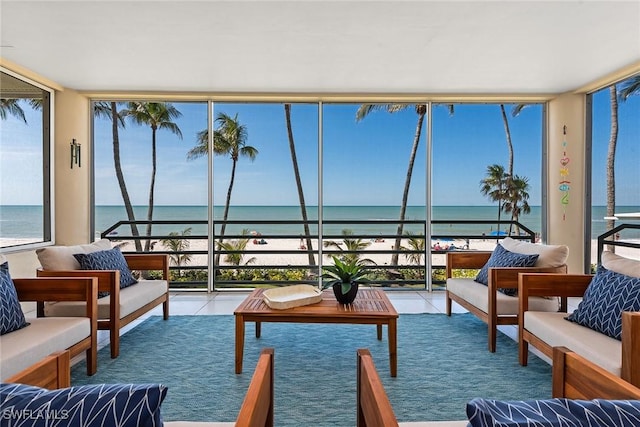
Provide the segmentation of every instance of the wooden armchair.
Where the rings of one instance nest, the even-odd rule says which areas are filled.
[[[640,387],[640,312],[622,312],[622,340],[620,341],[585,327],[565,320],[567,308],[565,303],[560,313],[540,313],[531,308],[528,297],[561,297],[565,302],[568,297],[582,297],[594,276],[583,274],[569,274],[560,276],[549,274],[520,274],[519,281],[520,306],[519,311],[519,361],[522,366],[527,365],[529,343],[548,357],[553,357],[553,347],[563,346],[589,357],[589,360],[612,372],[619,373],[621,379]]]
[[[476,316],[488,325],[488,347],[490,352],[496,352],[497,325],[518,325],[518,296],[508,296],[498,291],[499,288],[518,289],[518,274],[522,272],[543,272],[557,274],[563,274],[567,272],[567,266],[563,264],[558,267],[506,267],[489,268],[488,286],[476,282],[470,278],[454,278],[454,269],[481,269],[488,261],[492,253],[483,251],[456,251],[447,253],[446,268],[446,314],[450,317],[452,308],[452,300]],[[541,298],[532,298],[531,305],[542,311],[558,311],[558,301]]]
[[[163,314],[165,321],[169,316],[169,293],[168,289],[169,275],[169,256],[164,254],[123,254],[131,270],[149,271],[153,270],[161,272],[161,280],[141,280],[136,284],[120,290],[120,272],[116,270],[63,270],[39,269],[37,273],[38,277],[96,277],[98,281],[98,292],[109,291],[109,296],[98,299],[98,330],[109,330],[111,357],[116,358],[119,354],[119,339],[120,329],[160,304],[163,304]],[[47,304],[41,302],[38,306],[38,313],[47,316],[57,316],[61,315],[76,316],[83,310],[82,306],[77,304],[63,304],[50,297]]]

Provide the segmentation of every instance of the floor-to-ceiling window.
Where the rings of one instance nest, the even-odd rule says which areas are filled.
[[[491,247],[504,235],[541,237],[544,105],[492,104],[332,103],[235,102],[187,103],[109,102],[95,101],[96,231],[134,251],[161,250],[172,255],[172,275],[177,286],[206,288],[207,283],[221,289],[319,282],[319,266],[333,263],[333,257],[358,259],[367,264],[372,285],[426,289],[432,277],[431,264],[439,281],[446,251]],[[117,221],[126,222],[110,230]],[[150,231],[147,221],[155,221]],[[151,199],[151,182],[155,189]]]
[[[590,253],[589,261],[592,266],[597,262],[597,253],[596,240],[599,235],[623,223],[640,225],[640,139],[640,75],[636,75],[588,95],[589,99],[591,124],[590,144],[591,150],[591,211],[590,244],[587,248]],[[640,229],[626,229],[613,237],[617,239],[640,243]],[[636,250],[622,247],[610,248],[627,257],[640,258]]]
[[[50,142],[51,140],[50,111],[52,91],[28,81],[8,72],[0,71],[0,248],[10,248],[52,241],[51,174]]]

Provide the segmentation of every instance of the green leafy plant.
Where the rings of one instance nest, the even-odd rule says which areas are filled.
[[[335,284],[341,284],[341,289],[343,294],[348,293],[353,283],[364,283],[368,282],[366,267],[362,260],[352,259],[342,260],[336,256],[332,256],[334,265],[327,266],[323,267],[322,279],[328,279],[327,281],[323,281],[322,288],[325,289],[334,285]]]

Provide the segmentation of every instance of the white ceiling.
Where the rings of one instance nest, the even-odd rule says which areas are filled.
[[[0,0],[2,57],[69,88],[88,91],[250,92],[373,93],[445,94],[560,93],[575,89],[640,60],[640,0],[614,1],[565,0],[547,1],[216,1],[58,1]]]

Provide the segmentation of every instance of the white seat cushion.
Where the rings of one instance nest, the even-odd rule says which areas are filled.
[[[122,318],[132,313],[141,307],[168,292],[168,282],[164,280],[139,280],[138,283],[122,289],[120,289],[120,317]],[[85,303],[74,301],[62,301],[60,302],[49,302],[45,304],[45,316],[85,316]],[[98,299],[98,319],[109,319],[109,313],[110,297],[106,296]]]
[[[566,320],[567,313],[555,313],[528,311],[524,313],[524,328],[552,347],[557,346],[564,346],[616,375],[621,377],[622,355],[622,345],[620,341],[588,328]]]
[[[448,278],[446,284],[447,290],[473,305],[486,313],[488,312],[488,287],[469,278]],[[519,310],[519,301],[517,296],[509,296],[497,291],[497,315],[517,315]],[[557,298],[548,299],[539,297],[530,297],[529,302],[529,309],[537,311],[558,311],[559,307]]]
[[[3,380],[20,372],[54,352],[64,350],[90,336],[90,319],[85,317],[59,317],[55,318],[30,318],[26,320],[32,324],[25,328],[0,336],[0,379]]]

